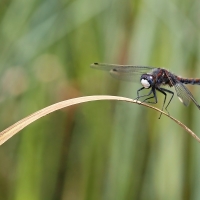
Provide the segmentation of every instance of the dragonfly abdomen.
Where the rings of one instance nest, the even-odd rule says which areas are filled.
[[[185,84],[198,85],[200,85],[200,79],[190,78],[180,78],[179,76],[178,80],[179,78],[179,81]]]

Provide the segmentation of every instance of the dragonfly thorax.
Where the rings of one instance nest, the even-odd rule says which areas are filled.
[[[154,81],[153,80],[153,76],[149,74],[143,74],[141,77],[140,81],[143,86],[143,87],[147,89],[151,87]]]

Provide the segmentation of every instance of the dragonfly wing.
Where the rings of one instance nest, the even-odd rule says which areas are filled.
[[[90,65],[92,66],[90,67],[102,70],[109,71],[113,69],[116,69],[120,71],[121,72],[125,72],[125,71],[129,73],[137,73],[135,72],[142,74],[150,71],[154,69],[155,69],[155,68],[147,66],[141,66],[125,65],[110,64],[102,63],[94,63]]]
[[[107,64],[101,63],[95,63],[90,66],[93,68],[94,68],[102,70],[109,71],[112,77],[122,80],[127,81],[140,81],[140,76],[145,73],[150,72],[155,68],[150,67],[146,66],[141,66],[123,65]]]
[[[192,95],[189,91],[181,82],[177,82],[174,86],[178,97],[181,102],[182,103],[186,106],[188,106],[190,102],[190,96]]]
[[[200,109],[200,107],[192,94],[183,83],[179,82],[177,82],[174,86],[176,90],[177,94],[177,97],[178,95],[180,101],[186,106],[188,106],[190,102],[190,100],[192,100],[196,106]]]
[[[115,68],[116,69],[112,69],[109,71],[111,76],[117,79],[125,81],[131,81],[138,82],[139,84],[140,80],[141,74],[137,73],[130,73],[129,71],[129,73],[126,71]]]

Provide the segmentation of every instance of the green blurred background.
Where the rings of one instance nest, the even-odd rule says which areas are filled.
[[[3,130],[17,121],[38,110],[54,103],[64,100],[81,96],[106,94],[135,98],[140,84],[120,82],[102,71],[90,69],[90,64],[94,62],[102,62],[123,64],[144,65],[159,67],[164,67],[175,73],[184,77],[200,77],[200,2],[196,0],[141,0],[111,0],[0,0],[0,128]],[[97,101],[73,106],[51,114],[33,123],[1,146],[0,155],[0,199],[5,200],[98,200],[102,199],[107,200],[147,199],[152,200],[200,200],[200,144],[180,127],[171,120],[164,116],[158,121],[159,113],[137,105],[123,102],[105,101]],[[169,107],[170,114],[181,121],[200,136],[200,112],[193,103],[188,107],[184,107],[175,96]],[[191,91],[200,103],[200,88],[192,85]],[[161,108],[163,96],[158,94],[159,102],[156,107]]]

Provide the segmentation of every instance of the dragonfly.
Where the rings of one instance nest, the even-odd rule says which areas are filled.
[[[154,104],[158,103],[157,96],[157,91],[164,95],[164,100],[162,106],[162,112],[165,106],[165,110],[169,113],[167,109],[172,100],[174,96],[174,92],[168,89],[164,88],[164,86],[174,87],[178,98],[184,106],[188,106],[191,100],[196,105],[199,110],[200,106],[197,102],[192,94],[189,90],[185,85],[186,84],[196,85],[200,85],[200,79],[192,78],[183,78],[174,74],[163,68],[156,68],[148,66],[144,66],[122,65],[113,64],[99,63],[93,63],[90,67],[102,70],[109,71],[110,75],[115,78],[126,81],[140,82],[142,86],[141,88],[137,90],[137,96],[135,100],[139,100],[140,98],[145,97],[144,102]],[[149,93],[144,95],[140,95],[140,92],[145,89],[149,89]],[[166,105],[167,94],[171,94],[171,97]],[[160,118],[161,118],[162,113],[161,111]]]

